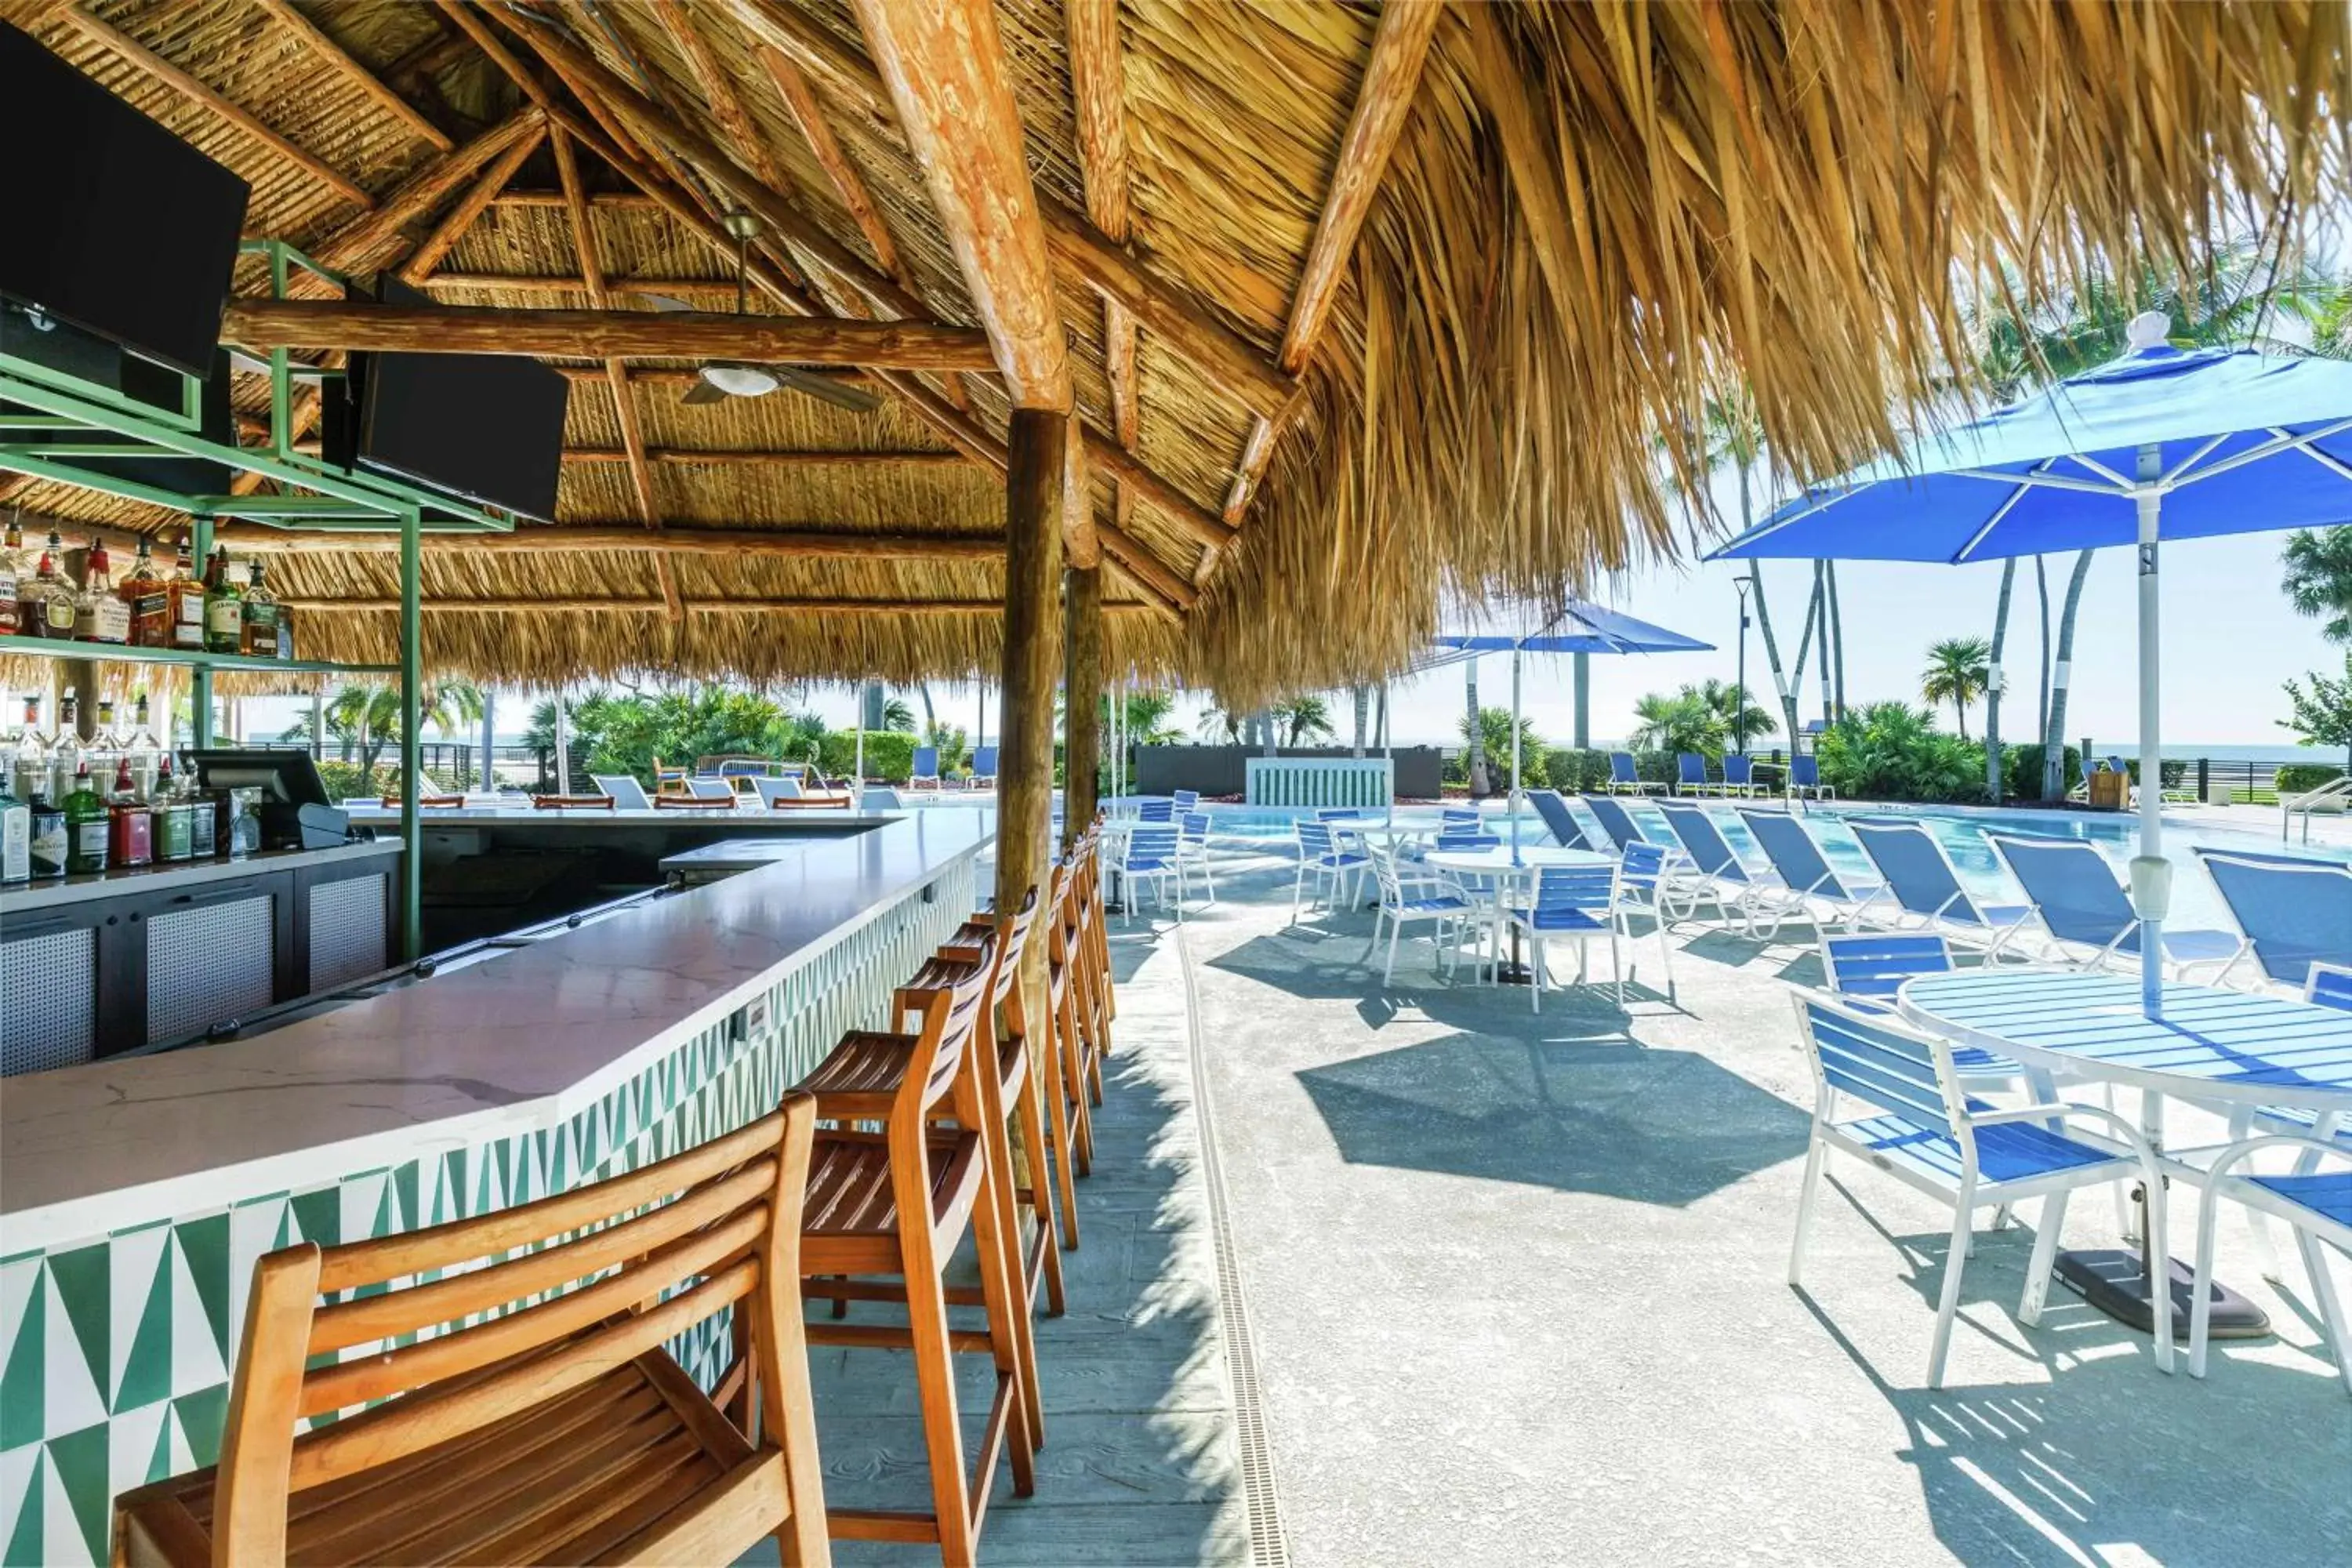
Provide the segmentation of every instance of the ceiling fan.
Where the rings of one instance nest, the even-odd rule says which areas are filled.
[[[782,389],[790,389],[853,412],[869,412],[880,406],[879,395],[842,381],[790,365],[734,361],[712,361],[700,367],[698,379],[680,401],[688,405],[709,405],[732,397],[759,397]],[[738,210],[724,216],[725,229],[737,240],[736,314],[745,314],[747,300],[748,247],[759,226],[756,216]],[[661,313],[692,311],[692,305],[667,295],[648,294],[644,297]]]

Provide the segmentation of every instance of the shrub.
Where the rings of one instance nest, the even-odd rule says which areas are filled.
[[[2003,752],[2004,798],[2013,800],[2037,801],[2043,798],[2044,748],[2038,742],[2008,745]],[[2062,796],[2081,782],[2083,776],[2080,749],[2070,745],[2064,748],[2062,767]]]
[[[2276,791],[2283,795],[2306,793],[2345,774],[2343,768],[2327,764],[2287,764],[2277,769],[2275,785]]]
[[[910,777],[912,752],[918,738],[906,732],[877,731],[865,732],[864,758],[866,777],[902,784]],[[820,745],[820,767],[829,778],[848,778],[856,765],[857,746],[856,731],[827,732]]]
[[[350,797],[368,798],[400,795],[401,773],[396,764],[380,764],[372,770],[363,770],[357,763],[321,759],[317,764],[331,802],[339,803]],[[424,775],[429,794],[455,794],[458,790],[446,777],[426,769]]]
[[[1822,777],[1843,797],[1906,801],[1966,803],[1984,799],[1984,756],[1981,745],[1937,730],[1930,713],[1901,702],[1880,702],[1849,711],[1822,733],[1817,752]]]
[[[1605,788],[1610,777],[1609,753],[1596,750],[1564,748],[1551,751],[1546,758],[1546,772],[1550,787],[1569,793],[1597,792]]]

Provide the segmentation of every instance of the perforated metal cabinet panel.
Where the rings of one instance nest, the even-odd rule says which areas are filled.
[[[97,933],[93,929],[58,931],[0,943],[0,1077],[41,1071],[89,1062],[95,1057]]]
[[[150,1042],[185,1037],[214,1024],[270,1005],[274,999],[275,899],[263,895],[194,907],[152,917],[146,922],[148,970],[147,1037]]]
[[[380,873],[314,884],[310,891],[308,991],[316,992],[383,970],[386,962],[386,877]]]

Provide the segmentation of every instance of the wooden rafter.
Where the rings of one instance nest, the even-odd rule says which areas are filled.
[[[427,278],[487,208],[546,135],[546,119],[541,113],[531,129],[494,160],[446,214],[400,269],[401,279],[414,286]]]
[[[262,8],[302,42],[314,54],[361,89],[373,102],[403,121],[415,134],[445,153],[455,145],[450,137],[309,19],[288,0],[257,0]]]
[[[374,206],[374,200],[367,191],[324,160],[289,140],[207,83],[160,56],[116,28],[71,5],[57,12],[58,20],[148,75],[203,106],[333,189],[342,199],[363,208]]]
[[[771,598],[734,597],[683,601],[679,607],[684,614],[728,616],[791,613],[805,616],[968,616],[1002,618],[1004,605],[997,599],[940,599]],[[623,613],[662,614],[667,607],[662,599],[606,597],[426,599],[421,606],[425,614]],[[401,606],[397,598],[318,599],[288,597],[281,602],[302,612],[394,613]],[[1103,605],[1106,615],[1149,610],[1150,605],[1118,601]]]
[[[683,0],[652,0],[651,8],[689,67],[710,110],[727,138],[755,174],[779,194],[790,194],[795,186],[752,118],[739,89]]]
[[[675,555],[1001,563],[1005,549],[1002,537],[877,531],[667,526],[651,540],[643,527],[582,524],[523,527],[511,531],[426,533],[420,542],[425,554],[442,556],[552,552],[602,553],[654,550]],[[243,550],[279,553],[395,552],[401,545],[397,531],[309,531],[280,529],[261,524],[223,522],[215,526],[215,541]]]
[[[501,291],[533,294],[581,294],[590,292],[585,278],[541,275],[515,275],[437,273],[420,281],[427,289],[467,291]],[[647,296],[656,294],[688,301],[702,300],[731,306],[736,288],[731,281],[704,279],[607,278],[603,282],[607,295]]]
[[[349,222],[310,251],[325,266],[339,269],[356,269],[376,260],[406,225],[438,208],[457,188],[511,147],[517,140],[535,133],[545,123],[539,110],[526,106],[448,153],[430,161],[385,196],[376,209]]]
[[[927,469],[962,471],[973,467],[961,453],[861,449],[852,450],[752,450],[655,447],[646,449],[646,459],[653,464],[680,467],[749,467],[805,469],[848,468],[888,469],[909,472]],[[612,464],[628,460],[625,451],[615,448],[570,448],[562,455],[563,463],[577,465]]]
[[[580,358],[736,358],[781,363],[959,370],[986,367],[991,351],[980,331],[924,322],[847,321],[689,312],[661,314],[638,311],[391,307],[332,302],[236,299],[224,311],[222,339],[257,349],[296,347],[415,353],[485,353]]]
[[[502,192],[493,205],[537,208],[563,208],[566,205],[564,195],[559,190],[528,189],[514,188]],[[658,204],[651,197],[639,191],[601,191],[591,194],[589,199],[592,209],[657,210]]]
[[[1355,245],[1413,100],[1429,45],[1444,9],[1442,0],[1386,0],[1372,43],[1370,54],[1294,301],[1279,357],[1282,371],[1294,376],[1305,371],[1319,342]],[[1223,511],[1225,521],[1241,524],[1286,418],[1261,414],[1255,420]],[[1202,562],[1203,577],[1214,562]]]
[[[1066,0],[1066,26],[1077,128],[1077,148],[1089,219],[1108,237],[1124,244],[1130,231],[1129,159],[1118,0]],[[1106,373],[1111,403],[1113,440],[1124,453],[1133,454],[1139,434],[1137,330],[1133,315],[1115,298],[1101,300]],[[1129,525],[1133,493],[1127,484],[1114,479],[1114,515],[1119,527]]]
[[[1071,377],[1050,260],[1024,149],[1022,127],[1004,65],[992,0],[935,0],[907,6],[857,0],[856,11],[953,249],[1015,407],[1067,414],[1072,403]]]

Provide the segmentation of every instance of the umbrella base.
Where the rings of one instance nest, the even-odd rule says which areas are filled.
[[[2133,1249],[2104,1248],[2062,1252],[2054,1261],[2056,1280],[2105,1315],[2142,1332],[2153,1332],[2154,1310],[2142,1254]],[[2254,1339],[2271,1333],[2268,1317],[2254,1302],[2217,1281],[2212,1289],[2209,1334],[2214,1340]],[[2178,1259],[2167,1259],[2174,1338],[2185,1342],[2189,1335],[2189,1315],[2194,1300],[2194,1269]]]
[[[1495,984],[1524,986],[1533,983],[1534,975],[1530,966],[1517,961],[1508,961],[1496,965],[1494,974]]]

